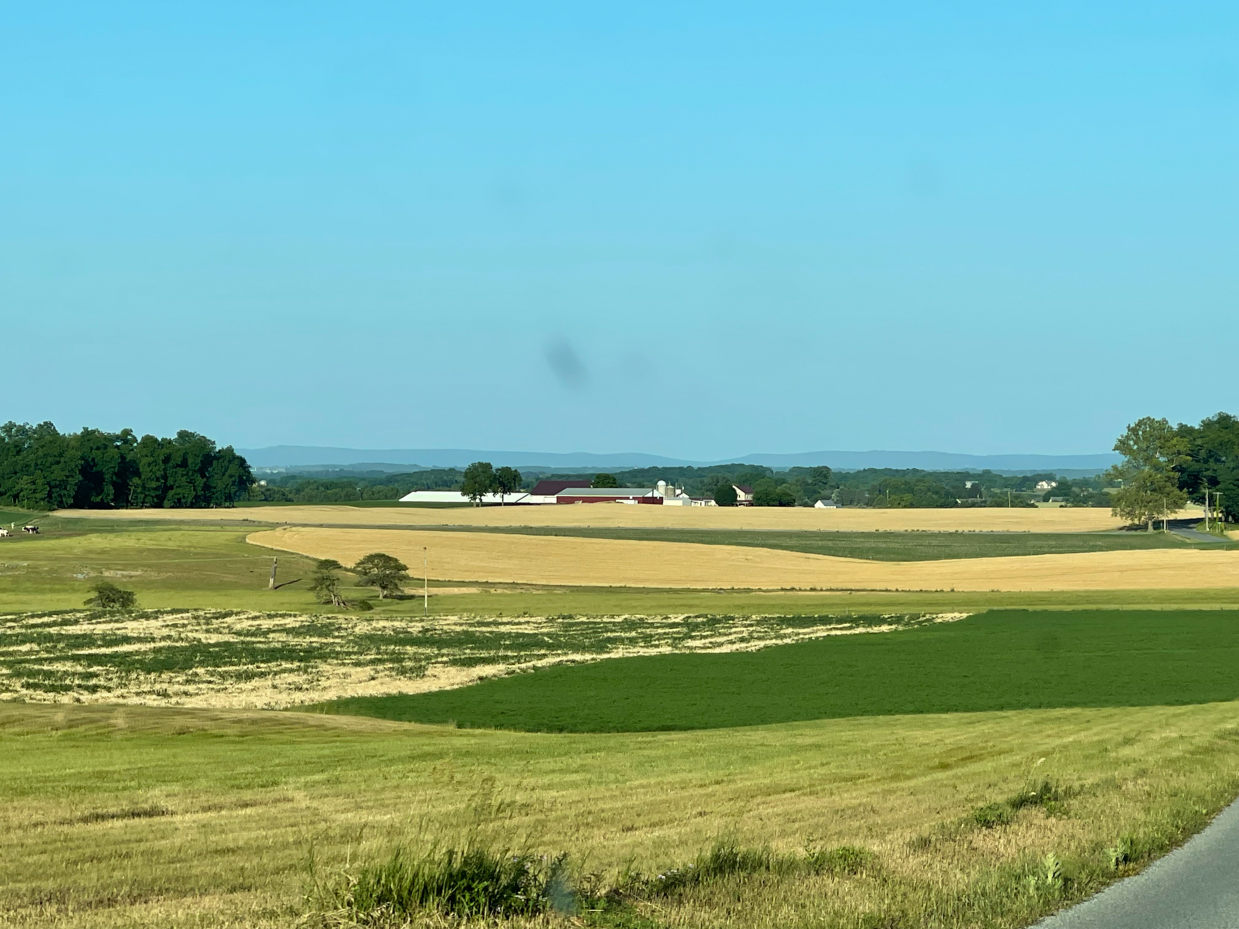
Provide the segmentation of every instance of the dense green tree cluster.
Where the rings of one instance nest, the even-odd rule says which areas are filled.
[[[1179,486],[1194,503],[1205,504],[1207,491],[1211,508],[1222,513],[1228,522],[1239,522],[1239,419],[1228,413],[1221,412],[1204,420],[1197,426],[1179,425],[1177,431],[1183,442],[1181,456],[1176,467],[1179,477]]]
[[[464,471],[460,491],[476,504],[480,503],[483,497],[489,494],[497,494],[500,498],[501,504],[507,496],[515,493],[522,488],[523,480],[519,471],[511,467],[503,466],[496,468],[489,462],[478,461],[471,464]]]
[[[1239,420],[1224,411],[1204,420],[1197,426],[1182,424],[1172,427],[1168,420],[1145,417],[1129,425],[1114,447],[1123,457],[1123,462],[1112,470],[1109,477],[1122,486],[1113,494],[1113,510],[1116,515],[1135,523],[1143,523],[1151,531],[1155,522],[1172,514],[1188,501],[1204,504],[1230,522],[1239,521]]]
[[[87,428],[76,434],[62,434],[50,423],[34,425],[9,422],[0,427],[0,503],[31,509],[150,507],[200,507],[231,506],[246,492],[253,480],[249,466],[230,446],[220,449],[207,437],[182,429],[175,438],[137,437],[129,428],[113,434]]]

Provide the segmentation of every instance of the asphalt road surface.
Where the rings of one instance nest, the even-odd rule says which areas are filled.
[[[1239,929],[1239,805],[1238,801],[1226,809],[1202,832],[1137,875],[1119,882],[1088,900],[1038,923],[1035,929]]]

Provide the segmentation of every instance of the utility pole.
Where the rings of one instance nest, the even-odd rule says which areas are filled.
[[[1008,507],[1011,508],[1012,506],[1012,492],[1010,488],[1008,488]]]
[[[424,613],[428,613],[428,560],[427,547],[424,547]]]
[[[1209,489],[1206,483],[1204,494],[1205,494],[1204,513],[1205,533],[1209,532]]]
[[[273,591],[276,587],[276,578],[278,561],[278,557],[273,557],[273,561],[269,581],[268,589]]]

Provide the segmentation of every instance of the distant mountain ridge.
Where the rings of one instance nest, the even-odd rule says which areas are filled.
[[[693,461],[643,453],[560,453],[465,449],[369,449],[284,445],[252,449],[237,449],[256,468],[347,468],[353,470],[387,470],[461,467],[481,459],[500,466],[577,470],[626,469],[630,468],[703,466],[741,462],[777,468],[826,465],[839,470],[874,468],[975,471],[979,470],[1098,473],[1120,460],[1116,454],[1055,455],[1035,454],[977,455],[932,451],[824,451],[782,454],[758,453],[713,461]]]

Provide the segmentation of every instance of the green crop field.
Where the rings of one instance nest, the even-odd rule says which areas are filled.
[[[1215,702],[1239,699],[1239,610],[1163,612],[992,612],[962,620],[882,634],[836,636],[755,651],[723,654],[683,654],[615,659],[586,665],[554,667],[437,693],[344,699],[324,706],[325,710],[421,722],[540,731],[613,732],[733,727],[822,718],[1082,706],[1141,706]]]
[[[903,628],[934,621],[934,616],[911,614],[856,616],[511,616],[412,616],[335,613],[320,614],[203,610],[82,611],[0,615],[0,699],[285,708],[351,694],[445,688],[534,666],[628,654],[746,648],[865,630]]]

